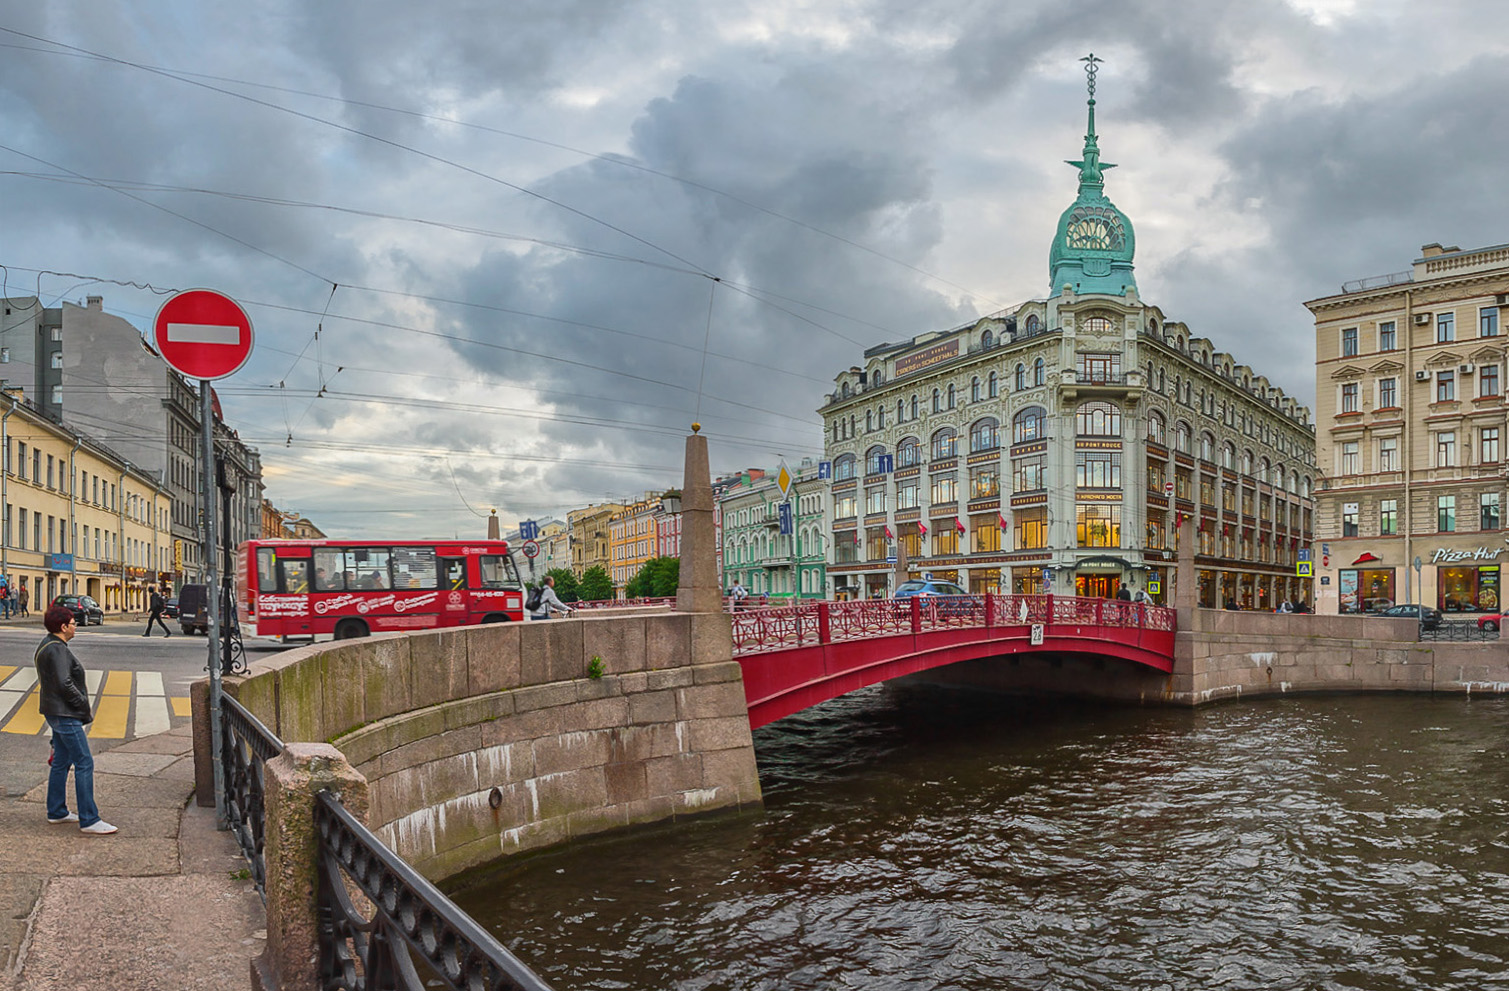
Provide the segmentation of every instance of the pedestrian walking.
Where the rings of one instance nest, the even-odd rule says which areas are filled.
[[[23,581],[20,585],[18,593],[18,600],[19,610],[21,617],[29,617],[29,612],[28,608],[29,600],[29,593],[26,585]]]
[[[142,635],[144,637],[150,636],[154,622],[162,628],[164,637],[171,637],[171,632],[161,617],[165,607],[165,600],[155,586],[149,586],[149,617],[146,629]]]
[[[95,803],[93,776],[94,764],[85,728],[93,719],[84,669],[67,645],[76,633],[74,614],[66,606],[53,606],[44,613],[44,625],[48,633],[36,650],[34,658],[38,678],[40,710],[52,731],[53,759],[48,779],[46,813],[49,824],[78,823],[82,833],[93,835],[107,835],[117,832],[117,828],[101,818]],[[76,811],[69,811],[66,801],[66,786],[70,767],[74,774]]]
[[[11,608],[10,587],[8,577],[4,575],[0,575],[0,618],[9,619],[11,616]]]

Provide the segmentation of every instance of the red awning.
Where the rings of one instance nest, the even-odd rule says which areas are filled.
[[[1352,562],[1353,566],[1368,563],[1378,562],[1382,559],[1370,552],[1365,552]]]

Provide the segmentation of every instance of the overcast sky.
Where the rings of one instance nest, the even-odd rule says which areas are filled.
[[[107,310],[149,329],[164,290],[209,286],[241,300],[257,327],[252,361],[218,386],[229,420],[262,453],[268,497],[338,536],[481,534],[490,508],[512,523],[680,483],[683,436],[700,419],[716,473],[820,455],[822,396],[868,346],[945,328],[1047,294],[1047,253],[1058,215],[1073,199],[1084,128],[1084,54],[1102,57],[1096,114],[1110,197],[1135,223],[1140,293],[1310,405],[1313,401],[1313,325],[1302,301],[1338,291],[1343,281],[1408,269],[1425,242],[1472,247],[1509,242],[1509,3],[1375,0],[1014,0],[1010,2],[569,0],[192,3],[0,0],[0,259],[6,296],[40,294],[47,305],[102,294]]]

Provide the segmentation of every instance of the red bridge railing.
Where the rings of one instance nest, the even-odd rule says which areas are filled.
[[[820,601],[791,606],[737,611],[732,614],[734,655],[739,656],[885,636],[948,629],[1034,626],[1175,631],[1175,610],[1166,607],[1112,600],[1046,595],[988,595],[936,596],[886,600]]]

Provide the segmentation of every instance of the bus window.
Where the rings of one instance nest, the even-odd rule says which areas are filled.
[[[272,592],[278,590],[276,549],[269,547],[257,549],[257,588],[264,592]]]
[[[449,590],[458,590],[466,588],[466,559],[459,558],[439,558],[439,568],[445,588]]]
[[[343,590],[346,586],[344,575],[345,568],[343,560],[343,553],[340,549],[316,548],[313,553],[315,570],[314,591],[319,592]]]
[[[481,576],[481,584],[483,588],[516,588],[520,586],[520,581],[511,559],[505,555],[480,555],[478,559]]]
[[[431,547],[394,547],[392,554],[393,588],[398,589],[435,589],[437,585],[437,574],[435,550]]]
[[[288,593],[307,593],[309,589],[309,570],[310,562],[305,559],[285,559],[280,562],[282,579],[280,591]]]
[[[355,585],[350,587],[365,590],[379,590],[391,588],[389,569],[390,552],[388,548],[354,548],[346,551],[346,568],[355,577]]]

